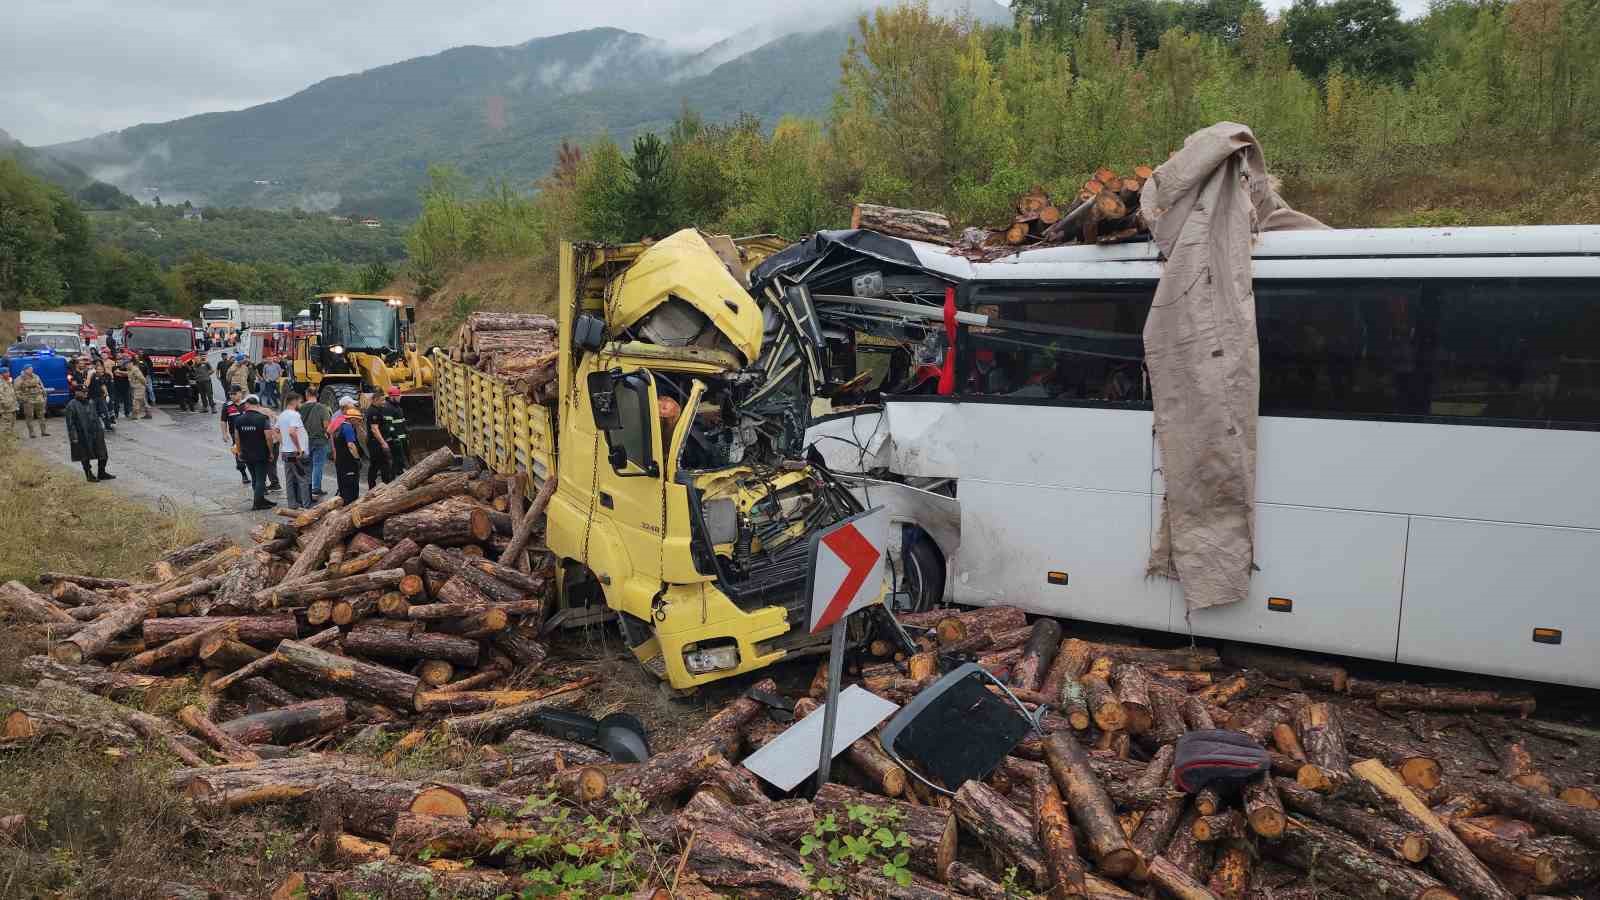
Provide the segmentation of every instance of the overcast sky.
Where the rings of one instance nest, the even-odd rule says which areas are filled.
[[[747,28],[803,15],[816,22],[819,6],[846,11],[863,0],[746,0],[736,3],[701,0],[606,0],[588,3],[552,0],[253,0],[220,3],[214,0],[7,0],[0,30],[0,127],[25,144],[42,145],[76,139],[145,122],[160,122],[202,112],[237,109],[285,96],[320,80],[466,44],[505,45],[582,28],[612,26],[647,34],[684,47],[699,48]],[[1401,0],[1402,9],[1420,8],[1426,0]],[[1268,0],[1269,7],[1285,6],[1288,0]]]

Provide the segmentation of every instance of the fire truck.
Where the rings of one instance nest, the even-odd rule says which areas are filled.
[[[157,401],[173,398],[172,371],[175,366],[193,363],[200,357],[195,345],[195,330],[193,324],[185,319],[166,316],[152,311],[144,311],[139,316],[125,322],[123,328],[125,350],[135,354],[143,361],[148,361]]]

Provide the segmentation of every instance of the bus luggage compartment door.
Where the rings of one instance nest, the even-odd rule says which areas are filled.
[[[1394,659],[1405,563],[1407,516],[1399,515],[1259,503],[1256,510],[1255,553],[1259,570],[1252,575],[1248,600],[1195,611],[1190,618],[1198,635],[1388,660]],[[1185,601],[1177,590],[1173,610],[1174,629],[1182,629]]]
[[[1600,582],[1600,530],[1423,517],[1412,518],[1399,646],[1399,662],[1531,679],[1595,688],[1600,686],[1600,647],[1595,643],[1597,586]]]

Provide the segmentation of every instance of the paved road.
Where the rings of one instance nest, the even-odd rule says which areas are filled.
[[[183,412],[168,404],[153,408],[151,420],[120,419],[115,430],[107,433],[109,459],[108,470],[118,478],[105,488],[158,506],[164,501],[193,506],[200,514],[203,528],[210,533],[225,533],[244,543],[252,526],[272,516],[271,511],[251,511],[251,488],[241,484],[229,446],[222,437],[217,413]],[[59,415],[50,420],[51,434],[48,440],[22,438],[22,444],[71,466],[65,427]],[[214,364],[222,351],[215,350],[210,355]],[[214,394],[220,395],[214,378],[210,380]],[[281,503],[282,493],[270,495],[273,500]],[[331,471],[324,481],[332,485]],[[18,422],[18,433],[26,434]]]

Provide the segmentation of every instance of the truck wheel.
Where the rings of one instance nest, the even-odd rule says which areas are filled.
[[[933,539],[920,529],[907,527],[902,543],[902,567],[904,575],[903,589],[897,597],[896,612],[920,612],[939,606],[943,603],[945,580],[945,561]]]

